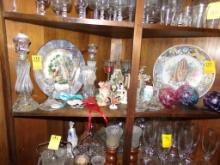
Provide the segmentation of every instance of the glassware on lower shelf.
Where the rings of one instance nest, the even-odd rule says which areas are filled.
[[[204,164],[208,165],[211,164],[210,161],[213,155],[214,155],[218,148],[220,143],[219,140],[220,136],[217,131],[213,130],[215,129],[207,128],[204,133],[203,136],[202,140],[202,144],[203,160]]]

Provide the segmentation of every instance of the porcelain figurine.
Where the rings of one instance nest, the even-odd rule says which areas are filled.
[[[109,82],[100,82],[98,83],[99,87],[99,92],[97,96],[96,94],[96,99],[99,106],[107,106],[108,102],[109,102],[110,90],[110,86]]]

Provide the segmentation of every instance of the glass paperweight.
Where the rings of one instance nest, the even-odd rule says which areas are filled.
[[[13,106],[13,111],[16,112],[27,112],[32,111],[38,108],[40,106],[39,105],[36,101],[35,102],[31,96],[31,93],[33,89],[33,85],[31,81],[30,74],[30,63],[27,58],[27,55],[29,51],[30,40],[29,39],[26,35],[22,33],[18,33],[16,37],[13,40],[13,41],[15,45],[15,50],[17,54],[16,69],[17,78],[16,80],[15,89],[18,94],[18,96]]]

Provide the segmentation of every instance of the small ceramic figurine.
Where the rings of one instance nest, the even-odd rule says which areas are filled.
[[[109,96],[110,102],[110,106],[108,107],[112,110],[114,110],[118,109],[117,104],[121,103],[120,102],[120,97],[118,95],[116,89],[117,91],[117,87],[114,85],[112,85],[111,89],[112,87],[112,89]]]
[[[99,106],[106,106],[109,101],[110,90],[110,86],[109,82],[100,82],[98,83],[99,87],[99,92],[97,96],[96,94],[96,99]]]
[[[69,127],[67,141],[71,143],[72,144],[72,148],[75,148],[77,146],[78,142],[78,138],[76,134],[76,132],[74,127],[74,123],[75,122],[69,121]]]

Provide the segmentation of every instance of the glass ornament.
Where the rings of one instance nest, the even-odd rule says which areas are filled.
[[[188,85],[183,85],[179,87],[176,92],[177,97],[178,101],[179,102],[184,105],[186,106],[190,106],[194,105],[198,102],[199,98],[199,95],[196,89]]]
[[[204,98],[203,100],[204,106],[210,109],[215,111],[220,112],[220,92],[216,91],[212,91],[208,93],[207,93]]]
[[[159,95],[159,99],[162,104],[167,108],[171,108],[177,101],[176,93],[174,89],[170,87],[166,87],[161,89],[160,88]]]

